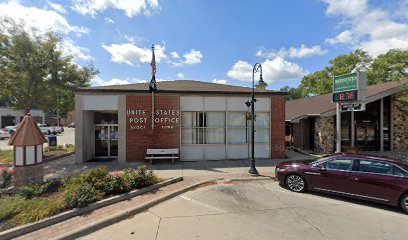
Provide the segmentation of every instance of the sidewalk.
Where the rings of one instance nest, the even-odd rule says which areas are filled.
[[[248,173],[250,160],[232,160],[230,161],[211,161],[189,162],[180,162],[173,165],[166,162],[152,165],[146,164],[147,168],[155,171],[157,175],[163,178],[180,177],[184,177],[183,181],[164,187],[156,191],[135,197],[129,200],[110,205],[80,216],[74,217],[70,219],[30,233],[15,239],[35,239],[37,240],[54,238],[65,233],[72,231],[82,226],[90,224],[119,212],[145,203],[163,196],[170,193],[179,191],[189,186],[205,181],[220,179],[254,179]],[[49,179],[60,177],[77,172],[85,171],[100,166],[106,166],[110,171],[121,170],[128,167],[137,167],[139,163],[120,164],[116,161],[108,162],[89,162],[82,164],[75,164],[74,155],[58,160],[44,163],[45,177]],[[256,166],[261,176],[268,177],[274,177],[274,167],[280,162],[290,160],[300,160],[311,159],[312,157],[296,152],[289,152],[288,157],[291,159],[273,160],[256,160]]]
[[[153,170],[158,176],[163,178],[197,176],[213,176],[225,174],[247,174],[251,160],[233,160],[211,161],[183,162],[179,162],[173,165],[168,161],[164,161],[151,165],[147,162],[143,163],[132,163],[122,164],[117,161],[107,162],[88,162],[81,164],[76,164],[75,162],[74,155],[62,159],[44,163],[45,178],[50,179],[62,177],[77,172],[81,172],[100,166],[106,166],[111,171],[121,170],[125,168],[136,167],[139,165],[146,165],[149,170]],[[286,159],[256,159],[256,167],[261,175],[270,176],[274,173],[274,167],[279,163],[283,161],[294,160],[299,160],[314,159],[315,157],[292,151],[287,151],[286,154],[288,158]]]

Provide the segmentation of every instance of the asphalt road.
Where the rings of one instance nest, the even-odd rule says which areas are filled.
[[[258,240],[283,239],[306,239],[317,240],[321,239],[356,240],[368,239],[373,240],[398,240],[407,239],[408,233],[408,216],[395,208],[353,200],[312,193],[303,194],[293,193],[280,187],[276,182],[269,181],[253,182],[214,185],[201,188],[191,191],[167,201],[131,218],[100,230],[82,238],[83,239],[118,239],[175,240],[206,239],[210,240],[254,239]]]
[[[57,134],[57,144],[60,145],[71,144],[75,144],[75,128],[70,128],[64,127],[64,133],[60,134]],[[4,140],[0,140],[0,150],[9,150],[13,149],[13,147],[7,145],[9,139],[2,139]],[[43,145],[45,146],[45,147],[49,145],[47,143]]]

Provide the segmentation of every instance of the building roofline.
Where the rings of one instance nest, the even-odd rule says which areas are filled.
[[[81,93],[145,93],[149,94],[152,93],[148,90],[143,90],[121,89],[100,89],[94,88],[96,89],[86,88],[79,88],[74,90],[74,94]],[[179,93],[183,94],[187,93],[204,94],[226,94],[230,95],[237,94],[249,94],[252,92],[250,91],[207,91],[199,90],[195,91],[187,90],[161,90],[157,89],[156,93]],[[276,91],[255,91],[255,95],[282,95],[286,96],[288,92]]]

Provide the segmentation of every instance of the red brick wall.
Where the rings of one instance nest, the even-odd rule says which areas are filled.
[[[126,101],[126,162],[140,162],[145,161],[146,148],[180,148],[180,125],[181,121],[180,100],[180,96],[155,96],[155,114],[156,123],[153,130],[151,126],[152,119],[151,115],[152,105],[152,97],[148,95],[146,96],[127,96]]]
[[[285,158],[285,103],[286,101],[284,96],[272,96],[271,99],[271,143],[270,141],[271,147],[271,159],[281,159]]]

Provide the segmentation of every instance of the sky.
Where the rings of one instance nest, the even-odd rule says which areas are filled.
[[[17,22],[24,21],[27,27],[36,27],[39,32],[53,31],[62,37],[61,50],[67,55],[73,55],[76,63],[85,66],[92,63],[101,73],[91,81],[93,86],[134,83],[150,81],[151,75],[151,45],[155,45],[158,81],[175,80],[194,80],[241,86],[252,86],[252,71],[255,63],[261,63],[264,77],[270,90],[278,90],[283,86],[298,86],[303,76],[328,66],[330,60],[341,54],[348,54],[359,47],[374,57],[384,53],[390,49],[408,49],[408,0],[287,0],[283,1],[273,0],[61,0],[0,0],[0,18],[9,17]],[[255,81],[259,80],[259,73],[255,73]]]

